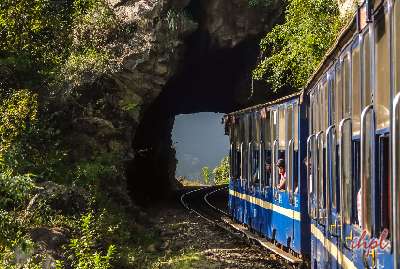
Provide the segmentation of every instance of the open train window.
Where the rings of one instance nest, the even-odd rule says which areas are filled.
[[[349,54],[346,54],[343,61],[343,113],[345,117],[350,117],[351,115],[351,87],[351,66]]]
[[[389,127],[390,123],[390,51],[389,47],[390,33],[389,17],[382,12],[378,16],[375,25],[375,71],[376,75],[375,94],[375,105],[377,126],[377,130]]]
[[[330,125],[331,125],[335,124],[336,120],[336,114],[335,109],[336,111],[335,102],[335,75],[332,71],[328,77],[328,84],[329,90],[328,88],[329,94],[329,121]]]
[[[338,125],[343,117],[343,93],[342,74],[342,67],[340,62],[336,65],[335,72],[335,120]]]
[[[278,184],[277,182],[278,172],[276,167],[275,164],[279,157],[278,156],[278,146],[279,148],[278,141],[278,130],[279,126],[278,119],[278,110],[274,109],[270,112],[271,133],[271,174],[272,172],[271,180],[272,178],[271,183],[274,187]]]
[[[400,92],[400,1],[395,1],[393,15],[394,13],[394,32],[393,36],[394,44],[393,48],[394,56],[394,91],[395,93]]]
[[[285,116],[286,114],[286,143],[287,147],[286,156],[286,163],[287,182],[287,190],[290,192],[294,192],[294,188],[298,186],[296,185],[295,187],[293,182],[291,182],[292,177],[293,179],[295,178],[293,174],[294,172],[294,148],[294,144],[293,147],[293,151],[289,148],[291,139],[293,144],[294,143],[293,128],[293,107],[294,106],[290,105],[286,108]]]
[[[341,156],[341,160],[340,167],[342,189],[343,193],[341,193],[343,202],[342,207],[342,217],[344,223],[350,225],[352,221],[352,211],[353,203],[352,197],[353,195],[352,175],[352,164],[350,160],[352,159],[352,149],[351,145],[352,141],[351,124],[345,124],[342,131],[341,138],[341,143],[342,143],[340,152]]]
[[[243,136],[241,146],[241,156],[242,154],[241,161],[242,159],[241,166],[241,175],[242,179],[247,179],[248,171],[248,150],[249,136],[249,132],[248,115],[243,115],[242,118],[242,134]]]
[[[328,85],[328,81],[325,81],[322,86],[321,89],[321,93],[320,95],[322,100],[321,101],[322,107],[321,105],[322,111],[322,118],[323,120],[322,129],[325,133],[326,130],[329,126],[329,102]]]
[[[251,151],[252,149],[251,156],[251,176],[253,185],[259,185],[260,175],[260,167],[259,169],[260,161],[260,147],[261,127],[260,116],[257,110],[256,112],[251,113],[252,123],[252,138]]]
[[[361,134],[360,133],[361,111],[361,65],[360,48],[357,41],[355,45],[352,50],[352,69],[351,67],[352,75],[352,103],[352,120],[353,136]]]
[[[299,119],[299,108],[297,103],[296,102],[293,106],[293,128],[294,148],[294,157],[293,155],[294,160],[293,177],[295,182],[294,183],[294,189],[297,194],[299,191],[299,181],[298,168],[299,162],[297,161],[299,152],[298,151],[298,145]]]
[[[265,124],[264,128],[265,132],[265,136],[264,141],[265,141],[264,162],[265,163],[263,168],[265,172],[265,185],[267,186],[271,186],[272,182],[272,167],[271,169],[272,156],[271,151],[272,153],[272,145],[271,141],[272,133],[271,133],[273,128],[272,127],[270,117],[271,119],[271,113],[266,108],[265,110],[265,118],[264,120]]]
[[[362,92],[362,107],[365,107],[371,104],[372,98],[372,93],[371,95],[372,90],[371,83],[371,48],[370,33],[366,31],[363,35],[362,42],[362,77],[363,81]]]
[[[284,152],[286,148],[286,127],[285,114],[285,110],[284,106],[280,106],[279,109],[279,116],[278,114],[279,120],[279,132],[278,136],[279,140],[279,150]],[[282,156],[282,154],[280,154],[280,159]]]
[[[384,228],[389,229],[390,227],[391,213],[390,209],[392,208],[391,203],[391,196],[390,173],[390,169],[391,169],[389,156],[390,148],[389,139],[389,135],[381,135],[378,140],[378,166],[379,173],[378,171],[379,186],[380,192],[379,199],[380,211],[380,225],[378,233],[382,231]]]

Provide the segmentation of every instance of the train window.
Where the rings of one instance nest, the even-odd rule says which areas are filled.
[[[342,76],[342,72],[341,68],[342,68],[340,64],[339,63],[336,67],[335,82],[335,112],[336,122],[338,125],[343,117],[343,93]]]
[[[278,114],[279,120],[279,124],[278,122],[279,128],[279,132],[278,136],[279,142],[279,150],[281,151],[285,151],[286,147],[286,142],[285,144],[286,139],[285,134],[286,129],[285,118],[285,110],[283,106],[282,106],[280,107],[279,108],[279,116]]]
[[[351,74],[350,59],[348,55],[347,54],[344,58],[343,65],[343,113],[345,117],[350,117],[351,113]]]
[[[241,136],[240,129],[239,118],[237,117],[235,117],[235,126],[234,130],[235,134],[235,172],[235,178],[239,178],[240,176],[240,169],[241,157],[240,152]]]
[[[297,151],[298,149],[298,136],[299,128],[298,130],[299,120],[299,115],[298,104],[296,103],[293,108],[294,120],[294,132],[293,130],[294,138],[294,150]]]
[[[320,88],[318,95],[319,97],[319,116],[320,114],[319,121],[319,130],[324,131],[325,131],[325,112],[326,106],[325,101],[323,88]]]
[[[378,129],[389,127],[390,119],[390,50],[388,49],[389,45],[389,35],[390,29],[389,25],[388,16],[381,16],[377,21],[375,27],[376,52],[375,53],[376,59],[375,69],[376,77],[375,94],[377,130]]]
[[[248,159],[249,147],[248,149],[249,141],[250,128],[249,119],[249,115],[247,114],[243,116],[244,139],[243,141],[242,148],[242,173],[243,179],[248,179]]]
[[[326,215],[323,213],[325,208],[325,199],[326,195],[325,188],[325,183],[324,162],[324,153],[325,151],[323,147],[325,142],[324,136],[324,132],[323,134],[319,136],[318,142],[317,140],[318,146],[318,150],[317,154],[318,158],[317,162],[318,168],[318,193],[317,191],[318,197],[318,203],[319,201],[318,207],[320,210],[320,220],[323,224],[325,221]]]
[[[264,164],[262,168],[260,169],[263,169],[265,174],[264,178],[265,182],[265,186],[270,186],[271,182],[271,173],[270,169],[271,161],[271,129],[270,112],[265,108],[263,114],[262,112],[262,116],[264,119],[264,129],[265,133],[264,142]],[[269,164],[269,168],[267,168],[268,166]]]
[[[343,219],[345,224],[351,224],[352,200],[352,172],[351,163],[347,160],[351,160],[352,156],[351,145],[351,128],[344,128],[342,135],[343,146],[342,147],[342,153],[341,151],[342,156],[341,171],[343,179],[342,178],[343,188],[343,198],[344,202],[343,209]],[[346,127],[350,127],[350,125],[346,125]]]
[[[365,141],[365,145],[361,144],[361,149],[363,153],[363,157],[361,161],[362,166],[361,187],[359,190],[354,190],[361,199],[363,201],[361,209],[357,213],[360,226],[364,229],[370,234],[372,233],[373,218],[373,207],[372,209],[373,202],[373,198],[372,194],[375,190],[373,185],[374,171],[373,167],[375,163],[374,158],[375,151],[372,143],[374,143],[375,139],[375,135],[372,131],[374,127],[373,128],[372,119],[373,113],[366,114]]]
[[[286,117],[286,146],[289,147],[289,142],[293,137],[293,109],[292,105],[289,105],[286,109],[285,113]],[[286,152],[286,156],[287,171],[286,171],[288,176],[292,177],[293,171],[293,163],[294,159],[293,156],[293,152],[290,152],[288,147],[288,149]],[[293,185],[291,181],[291,178],[287,178],[287,190],[289,190],[289,192],[293,192]]]
[[[394,36],[393,34],[394,42],[394,50],[393,48],[394,56],[394,85],[394,89],[395,93],[400,92],[400,1],[395,1],[394,6]]]
[[[379,232],[385,228],[389,229],[390,225],[390,218],[391,214],[390,210],[391,206],[391,197],[390,174],[390,168],[391,170],[389,156],[388,152],[390,151],[389,136],[387,135],[385,136],[380,136],[378,143],[379,153],[378,151],[379,157],[379,161],[378,159],[380,169],[379,170],[380,197],[380,213],[381,213],[380,217],[381,223]]]
[[[352,113],[353,135],[358,135],[360,134],[361,100],[361,85],[360,81],[361,75],[361,70],[360,47],[358,46],[352,50],[352,69],[351,67],[352,73]]]
[[[371,53],[370,36],[369,32],[366,32],[362,40],[363,44],[362,48],[363,60],[363,65],[362,63],[363,70],[363,74],[362,79],[363,77],[362,98],[362,107],[365,107],[371,104],[372,96],[371,91],[372,93],[371,84]]]
[[[327,80],[323,88],[324,92],[323,96],[324,100],[324,114],[325,120],[324,118],[325,126],[325,131],[329,126],[330,121],[329,104],[329,81]]]
[[[317,129],[316,131],[316,109],[315,94],[313,94],[312,97],[310,108],[310,113],[312,116],[312,120],[311,129],[310,133],[316,133]]]
[[[288,145],[289,140],[293,138],[293,109],[292,105],[289,105],[286,110],[285,112],[286,116],[287,123],[286,124],[287,129],[286,136],[286,145]]]
[[[261,120],[260,113],[258,112],[254,112],[254,117],[255,125],[254,130],[255,132],[254,136],[255,142],[259,144],[261,141]]]
[[[331,73],[329,77],[328,76],[329,82],[328,81],[329,90],[328,88],[329,96],[329,109],[330,107],[329,119],[330,125],[336,124],[335,123],[336,118],[335,111],[335,78]]]

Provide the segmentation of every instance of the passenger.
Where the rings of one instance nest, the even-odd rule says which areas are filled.
[[[279,170],[280,179],[279,183],[277,187],[280,190],[285,190],[286,188],[286,183],[287,177],[286,179],[285,163],[284,159],[279,159],[276,164]]]

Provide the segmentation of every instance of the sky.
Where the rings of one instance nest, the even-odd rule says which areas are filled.
[[[221,121],[224,114],[218,113],[203,112],[194,114],[184,114],[176,116],[172,136],[173,141],[176,151],[176,157],[178,161],[176,172],[176,177],[183,176],[190,179],[201,179],[201,171],[202,167],[207,166],[211,169],[218,165],[223,158],[229,154],[229,137],[224,135],[224,127]]]

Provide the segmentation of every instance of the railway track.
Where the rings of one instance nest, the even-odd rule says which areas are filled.
[[[207,186],[188,191],[182,194],[180,198],[181,204],[188,210],[198,215],[207,221],[237,236],[241,236],[240,233],[236,232],[232,229],[224,222],[223,217],[229,217],[227,203],[228,196],[227,192],[228,186]]]
[[[196,214],[212,224],[228,232],[234,236],[246,241],[251,245],[257,245],[278,255],[288,264],[288,268],[295,267],[295,268],[302,267],[302,260],[284,251],[264,238],[262,238],[252,233],[245,227],[232,221],[228,212],[228,207],[227,203],[228,199],[228,186],[225,185],[221,186],[211,186],[196,188],[181,194],[180,199],[181,204],[188,210]]]

